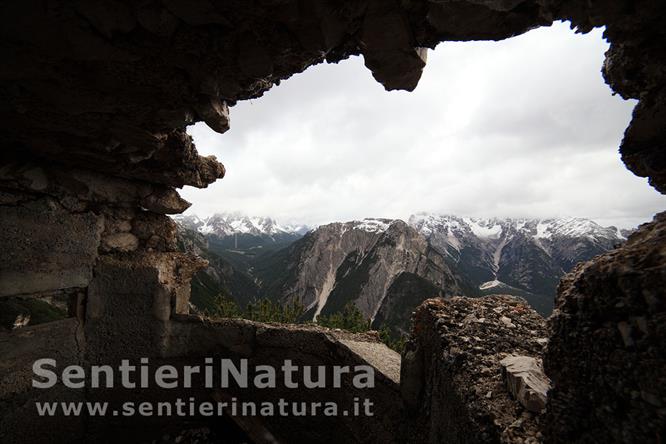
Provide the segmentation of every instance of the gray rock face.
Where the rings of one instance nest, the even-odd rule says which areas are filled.
[[[447,266],[442,255],[430,248],[426,240],[404,222],[397,220],[379,220],[367,219],[362,221],[329,224],[318,228],[290,247],[287,257],[286,276],[276,290],[276,296],[285,301],[301,301],[313,316],[340,311],[348,303],[353,303],[369,318],[374,319],[386,304],[399,304],[400,295],[399,280],[401,276],[411,276],[429,283],[433,294],[420,294],[420,300],[402,309],[407,314],[424,299],[431,296],[456,294],[461,291],[456,278]],[[384,317],[392,310],[385,309]]]
[[[454,268],[474,286],[474,291],[483,294],[514,294],[526,298],[535,309],[545,316],[552,312],[553,301],[560,278],[576,264],[608,251],[625,241],[624,235],[616,227],[603,227],[590,220],[577,218],[545,219],[482,219],[420,214],[410,217],[409,223],[425,236],[432,245],[454,263]]]

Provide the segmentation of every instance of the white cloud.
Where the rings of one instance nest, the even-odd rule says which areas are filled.
[[[200,123],[189,129],[201,154],[215,154],[226,166],[228,176],[204,190],[185,188],[182,195],[195,204],[188,212],[203,215],[221,211],[235,211],[312,224],[366,217],[406,217],[413,212],[426,211],[475,216],[579,216],[627,227],[651,218],[652,214],[666,208],[666,199],[623,167],[617,150],[635,104],[612,95],[599,72],[607,46],[599,29],[587,35],[575,35],[564,23],[499,42],[443,43],[431,53],[419,86],[413,93],[384,91],[365,68],[360,57],[332,65],[319,65],[289,79],[259,99],[240,103],[231,109],[231,131],[219,136]]]

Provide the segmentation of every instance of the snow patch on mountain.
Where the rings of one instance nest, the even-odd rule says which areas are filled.
[[[493,240],[497,241],[520,234],[533,238],[537,241],[551,239],[558,237],[570,238],[607,239],[621,241],[627,239],[617,227],[603,227],[592,220],[581,218],[518,219],[505,218],[500,220],[495,218],[489,219],[461,217],[449,215],[440,215],[420,213],[410,217],[408,223],[428,238],[434,233],[456,240],[450,244],[458,250],[464,238],[472,236],[482,240]]]
[[[601,238],[624,240],[627,239],[622,234],[621,230],[613,226],[609,227],[603,227],[591,220],[582,218],[557,218],[555,219],[547,219],[538,221],[536,237],[542,239],[549,239],[555,236],[574,238],[577,237],[586,237],[590,239]]]
[[[495,280],[486,282],[480,285],[479,288],[481,290],[487,290],[496,287],[501,286],[504,284],[502,282],[496,279]]]
[[[540,222],[538,223],[537,224],[537,232],[535,236],[534,237],[538,239],[546,239],[551,238],[552,234],[552,232],[550,232],[550,225],[547,223]]]
[[[467,218],[463,218],[463,221],[468,225],[471,230],[477,237],[482,238],[487,238],[498,239],[501,235],[503,230],[501,225],[497,223],[493,220],[489,221],[487,220]]]
[[[353,229],[361,230],[369,232],[385,232],[393,221],[389,219],[384,219],[366,218],[361,221],[356,221],[352,222],[353,226]]]

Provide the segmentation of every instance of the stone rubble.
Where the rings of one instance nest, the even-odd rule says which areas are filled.
[[[403,354],[401,374],[401,391],[410,415],[416,421],[413,432],[416,437],[413,442],[541,442],[543,438],[541,430],[542,414],[533,413],[512,397],[502,375],[502,360],[514,355],[539,358],[544,351],[544,344],[538,339],[547,335],[546,321],[523,300],[512,296],[489,296],[478,298],[455,297],[448,299],[429,299],[419,307],[413,317],[412,335]]]

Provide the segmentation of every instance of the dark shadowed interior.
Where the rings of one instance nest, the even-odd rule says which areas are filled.
[[[176,225],[168,215],[181,213],[190,206],[175,190],[187,185],[203,188],[224,176],[225,168],[215,157],[200,157],[185,127],[201,120],[217,133],[227,132],[236,102],[256,98],[285,79],[318,63],[333,63],[358,55],[385,90],[414,90],[427,63],[427,52],[443,41],[503,40],[558,20],[568,21],[578,33],[602,26],[611,45],[601,72],[615,94],[639,100],[619,150],[626,167],[664,195],[666,188],[666,9],[663,1],[489,0],[265,0],[261,1],[165,0],[9,1],[1,3],[0,134],[0,297],[15,311],[29,304],[44,322],[0,330],[0,443],[147,442],[205,426],[215,435],[209,442],[452,443],[475,442],[663,442],[666,431],[666,212],[640,227],[623,245],[576,267],[560,281],[553,315],[546,321],[518,298],[507,296],[426,300],[412,317],[411,335],[402,356],[385,346],[374,333],[354,334],[312,326],[289,326],[239,320],[211,321],[189,314],[190,280],[206,261],[178,249]],[[369,365],[377,371],[377,385],[365,394],[346,381],[343,391],[233,390],[223,393],[198,385],[188,390],[72,390],[60,385],[46,391],[31,387],[33,361],[45,356],[56,356],[59,366],[107,364],[147,356],[154,367],[165,362],[180,368],[209,356],[248,360],[255,364],[275,364],[286,357],[306,365]],[[216,400],[231,396],[257,401],[285,397],[306,401],[326,397],[348,404],[358,395],[373,397],[377,413],[371,417],[264,418],[202,417],[38,417],[34,400],[162,400],[180,396]],[[551,386],[542,408],[533,409],[506,388],[506,355],[514,352],[541,361]]]

